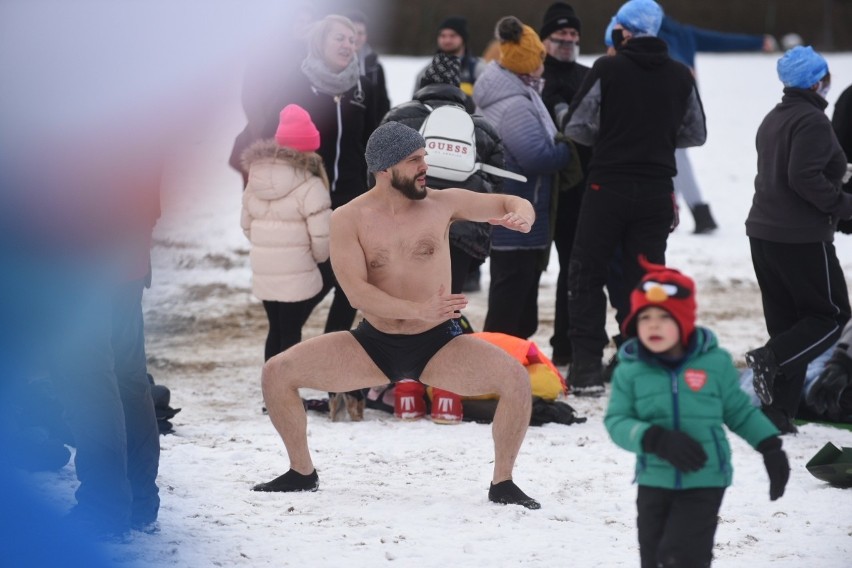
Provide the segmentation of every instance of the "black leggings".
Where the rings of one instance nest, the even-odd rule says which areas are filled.
[[[262,301],[270,324],[265,346],[265,361],[269,359],[301,341],[302,328],[310,315],[313,305],[313,299],[295,302]]]
[[[328,333],[336,331],[348,331],[352,329],[357,310],[352,307],[342,289],[337,282],[329,260],[318,264],[323,280],[323,286],[320,292],[308,302],[308,309],[309,313],[321,302],[330,291],[334,288],[334,294],[327,318],[324,333]]]
[[[450,246],[451,268],[451,294],[461,294],[463,286],[471,270],[479,266],[483,262],[463,251],[462,249],[451,244]]]

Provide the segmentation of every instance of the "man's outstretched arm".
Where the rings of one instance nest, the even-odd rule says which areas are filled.
[[[482,194],[463,189],[448,189],[436,192],[442,198],[450,199],[454,209],[453,220],[466,220],[480,222],[486,222],[524,233],[528,233],[535,221],[535,212],[531,203],[527,200],[517,196],[505,194]]]
[[[368,281],[366,257],[359,241],[353,216],[348,215],[342,207],[332,213],[330,228],[330,256],[335,276],[353,307],[362,311],[382,318],[393,319],[413,319],[438,322],[459,317],[459,311],[466,307],[467,301],[463,294],[445,294],[444,286],[440,286],[433,296],[424,302],[412,301],[391,296]]]

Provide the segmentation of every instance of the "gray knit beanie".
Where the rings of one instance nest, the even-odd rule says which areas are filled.
[[[387,122],[376,129],[369,138],[366,147],[365,157],[369,173],[385,170],[398,163],[418,149],[425,148],[425,141],[419,132],[398,122]]]

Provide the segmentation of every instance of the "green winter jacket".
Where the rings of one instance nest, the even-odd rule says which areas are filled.
[[[635,338],[626,342],[619,351],[619,362],[612,377],[612,392],[604,422],[612,440],[621,447],[637,454],[636,480],[639,485],[671,489],[682,489],[730,486],[732,479],[731,452],[723,424],[754,447],[768,437],[777,436],[779,432],[760,410],[752,405],[739,385],[739,375],[729,354],[719,346],[716,337],[710,330],[698,327],[691,338],[687,356],[677,369],[667,368],[643,349]],[[641,438],[652,425],[685,432],[702,445],[709,459],[701,470],[689,473],[679,471],[667,461],[643,451]]]

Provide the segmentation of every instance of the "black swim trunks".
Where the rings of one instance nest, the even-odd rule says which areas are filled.
[[[464,332],[454,318],[419,334],[388,334],[378,330],[365,320],[361,321],[357,327],[350,332],[382,372],[393,382],[405,379],[419,379],[424,369],[434,355],[451,340]]]

